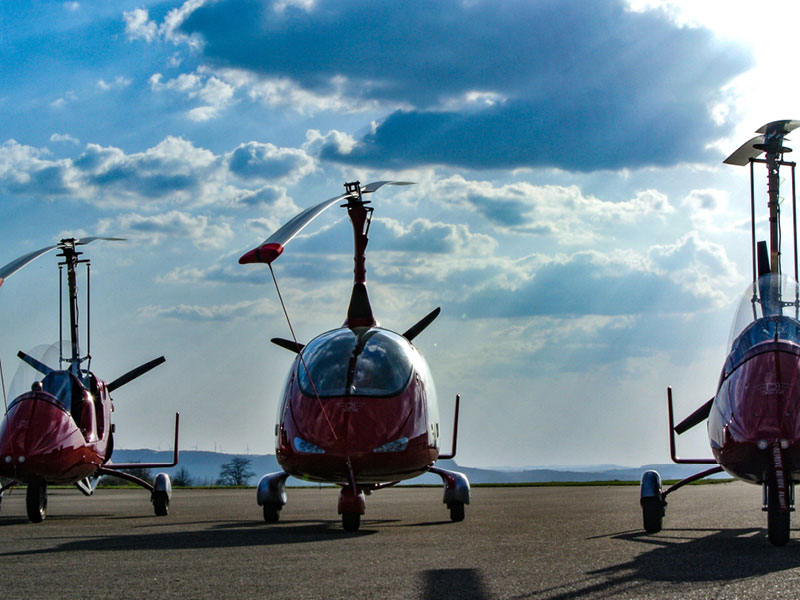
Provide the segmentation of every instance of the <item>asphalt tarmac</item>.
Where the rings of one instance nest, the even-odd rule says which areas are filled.
[[[322,488],[288,489],[289,501],[276,525],[265,524],[253,490],[175,490],[168,517],[154,517],[147,492],[136,490],[100,490],[89,499],[72,490],[51,490],[47,520],[37,525],[26,522],[23,489],[4,497],[0,511],[0,599],[75,598],[237,598],[457,599],[690,598],[797,598],[800,588],[800,531],[793,529],[793,539],[783,548],[773,548],[767,540],[760,488],[739,483],[687,487],[670,497],[664,531],[654,536],[642,532],[637,487],[475,488],[463,523],[451,523],[439,488],[393,488],[367,496],[367,512],[358,533],[345,533],[336,514],[337,490]]]

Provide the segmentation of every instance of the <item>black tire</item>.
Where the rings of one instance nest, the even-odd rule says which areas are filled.
[[[34,523],[40,523],[45,519],[47,506],[47,484],[43,482],[41,483],[31,483],[27,485],[26,500],[26,507],[29,520]]]
[[[344,529],[349,532],[354,532],[359,530],[360,524],[360,519],[361,515],[357,513],[342,513],[342,525]]]
[[[158,490],[153,492],[152,502],[153,500],[154,511],[156,516],[164,516],[168,515],[169,509],[169,498],[167,492]]]
[[[264,521],[268,523],[275,523],[279,521],[281,505],[273,503],[265,503],[263,506]]]
[[[778,496],[778,485],[773,481],[768,482],[768,538],[771,544],[778,546],[783,546],[790,540],[790,512],[781,512]]]
[[[664,502],[658,498],[650,497],[641,499],[643,522],[643,528],[649,533],[656,533],[661,532],[664,513]]]
[[[450,518],[452,522],[460,522],[464,520],[465,516],[465,504],[462,502],[451,502],[448,506],[450,513]]]

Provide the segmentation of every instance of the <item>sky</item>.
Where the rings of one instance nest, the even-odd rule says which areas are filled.
[[[431,366],[438,390],[444,444],[448,447],[455,394],[462,394],[458,462],[472,467],[667,463],[666,385],[673,385],[678,419],[714,395],[738,298],[750,278],[748,171],[721,162],[765,122],[797,117],[796,46],[773,23],[798,21],[800,7],[791,2],[603,0],[487,0],[387,2],[360,0],[188,0],[184,2],[36,2],[9,0],[0,5],[0,264],[67,236],[123,236],[127,242],[96,242],[83,249],[91,261],[91,369],[107,381],[162,353],[168,362],[115,393],[116,447],[170,449],[173,413],[182,412],[181,448],[239,453],[272,453],[276,405],[293,355],[267,340],[291,336],[267,270],[262,265],[239,265],[236,260],[300,210],[343,192],[344,181],[406,180],[417,185],[377,191],[366,266],[373,308],[382,326],[402,332],[438,305],[442,315],[414,341]],[[333,207],[293,241],[274,267],[299,342],[342,325],[352,280],[352,235],[343,211]],[[59,340],[57,259],[49,254],[7,280],[0,292],[0,357],[8,389],[17,369],[16,353]],[[708,456],[706,433],[699,427],[679,440],[680,454]],[[764,173],[757,173],[759,239],[765,238]]]

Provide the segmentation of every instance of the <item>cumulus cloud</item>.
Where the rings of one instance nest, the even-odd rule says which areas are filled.
[[[98,224],[98,230],[101,235],[109,234],[122,235],[131,239],[144,240],[152,244],[158,244],[169,238],[189,238],[196,245],[201,248],[222,248],[234,235],[231,227],[227,222],[211,223],[209,217],[200,215],[196,216],[178,211],[172,211],[156,215],[144,215],[133,213],[124,214],[111,218],[101,219]]]
[[[47,150],[23,145],[11,139],[0,146],[0,189],[8,194],[37,197],[70,197],[110,206],[133,206],[142,203],[153,205],[164,203],[191,205],[215,204],[221,206],[245,208],[269,208],[273,217],[282,217],[297,209],[283,188],[269,182],[295,182],[315,170],[315,160],[302,149],[286,148],[255,142],[240,145],[228,154],[217,155],[182,138],[169,136],[158,144],[141,152],[127,153],[119,148],[91,143],[75,158],[52,159]],[[54,133],[53,141],[77,141]]]
[[[68,134],[63,134],[53,133],[49,139],[52,142],[68,142],[74,144],[80,144],[80,140]]]
[[[131,80],[128,78],[120,75],[120,76],[115,77],[112,81],[108,82],[103,79],[99,79],[96,85],[102,91],[107,91],[114,90],[123,89],[127,87],[131,84]]]
[[[270,143],[249,142],[240,145],[227,157],[230,171],[242,179],[251,180],[271,180],[287,178],[296,179],[302,178],[315,170],[315,165],[313,160],[304,150],[291,148],[279,148]]]
[[[282,90],[300,90],[315,97],[348,98],[343,104],[373,103],[392,112],[346,154],[329,147],[321,156],[351,164],[397,168],[426,164],[442,164],[481,168],[547,166],[586,171],[703,160],[705,146],[723,132],[710,114],[719,111],[722,87],[749,68],[751,59],[739,49],[715,38],[706,29],[680,27],[659,11],[633,12],[620,0],[594,2],[591,11],[579,3],[479,0],[455,4],[439,1],[404,7],[403,19],[396,19],[393,5],[359,0],[270,5],[250,0],[229,0],[211,3],[187,2],[156,28],[167,35],[196,41],[208,68],[237,70],[268,84],[262,98],[274,103]],[[142,15],[130,15],[144,40],[152,33]],[[369,35],[353,35],[353,23],[363,23],[363,14],[369,14]]]
[[[628,252],[603,253],[596,251],[583,251],[568,255],[530,257],[521,262],[530,264],[526,274],[503,285],[492,280],[461,304],[466,315],[473,318],[498,317],[511,318],[537,316],[600,315],[604,316],[637,315],[688,314],[716,309],[728,302],[725,292],[738,282],[736,270],[721,246],[700,240],[696,234],[687,234],[673,245],[652,246],[644,256]]]
[[[265,314],[271,314],[275,312],[267,303],[257,299],[257,301],[244,301],[237,303],[222,305],[213,305],[209,306],[180,304],[180,305],[164,307],[151,305],[139,310],[139,315],[150,318],[166,318],[187,321],[213,322],[228,321]]]
[[[150,88],[155,92],[170,91],[184,93],[191,99],[197,100],[201,104],[187,111],[186,116],[193,121],[206,121],[218,117],[223,109],[234,102],[235,90],[234,86],[216,77],[200,72],[194,73],[183,73],[170,80],[164,81],[162,73],[155,73],[149,79]]]
[[[551,235],[563,242],[583,242],[590,241],[598,236],[598,232],[609,232],[612,226],[634,224],[649,216],[661,219],[675,211],[666,195],[656,190],[639,190],[632,198],[616,201],[609,201],[583,194],[578,186],[543,185],[539,186],[526,182],[518,182],[498,186],[491,181],[469,180],[459,175],[424,183],[422,192],[423,196],[435,198],[443,204],[464,206],[480,214],[497,228],[524,234]]]

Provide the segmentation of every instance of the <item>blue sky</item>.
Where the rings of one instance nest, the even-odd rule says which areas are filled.
[[[271,452],[275,406],[292,354],[267,343],[271,336],[289,337],[267,271],[235,260],[301,209],[341,192],[344,180],[410,179],[418,185],[378,191],[367,266],[373,305],[383,326],[402,331],[438,305],[443,315],[416,341],[432,366],[447,432],[455,393],[463,397],[460,460],[473,466],[656,462],[667,460],[664,387],[672,383],[681,415],[714,394],[735,303],[750,270],[746,170],[721,165],[721,160],[767,121],[796,117],[797,85],[781,70],[797,53],[788,41],[765,38],[770,12],[743,2],[562,1],[376,2],[311,0],[184,2],[4,2],[0,7],[0,110],[0,264],[67,235],[116,235],[129,242],[92,244],[92,368],[107,380],[163,352],[168,363],[116,394],[117,441],[122,448],[169,446],[172,411],[183,413],[183,448]],[[275,269],[301,342],[342,323],[351,279],[351,232],[334,208],[290,245]],[[46,256],[2,286],[0,309],[7,316],[0,352],[7,381],[13,377],[15,352],[58,339],[55,259]],[[686,453],[702,454],[708,445],[701,432],[686,440]],[[780,1],[771,6],[788,20],[799,9]]]

